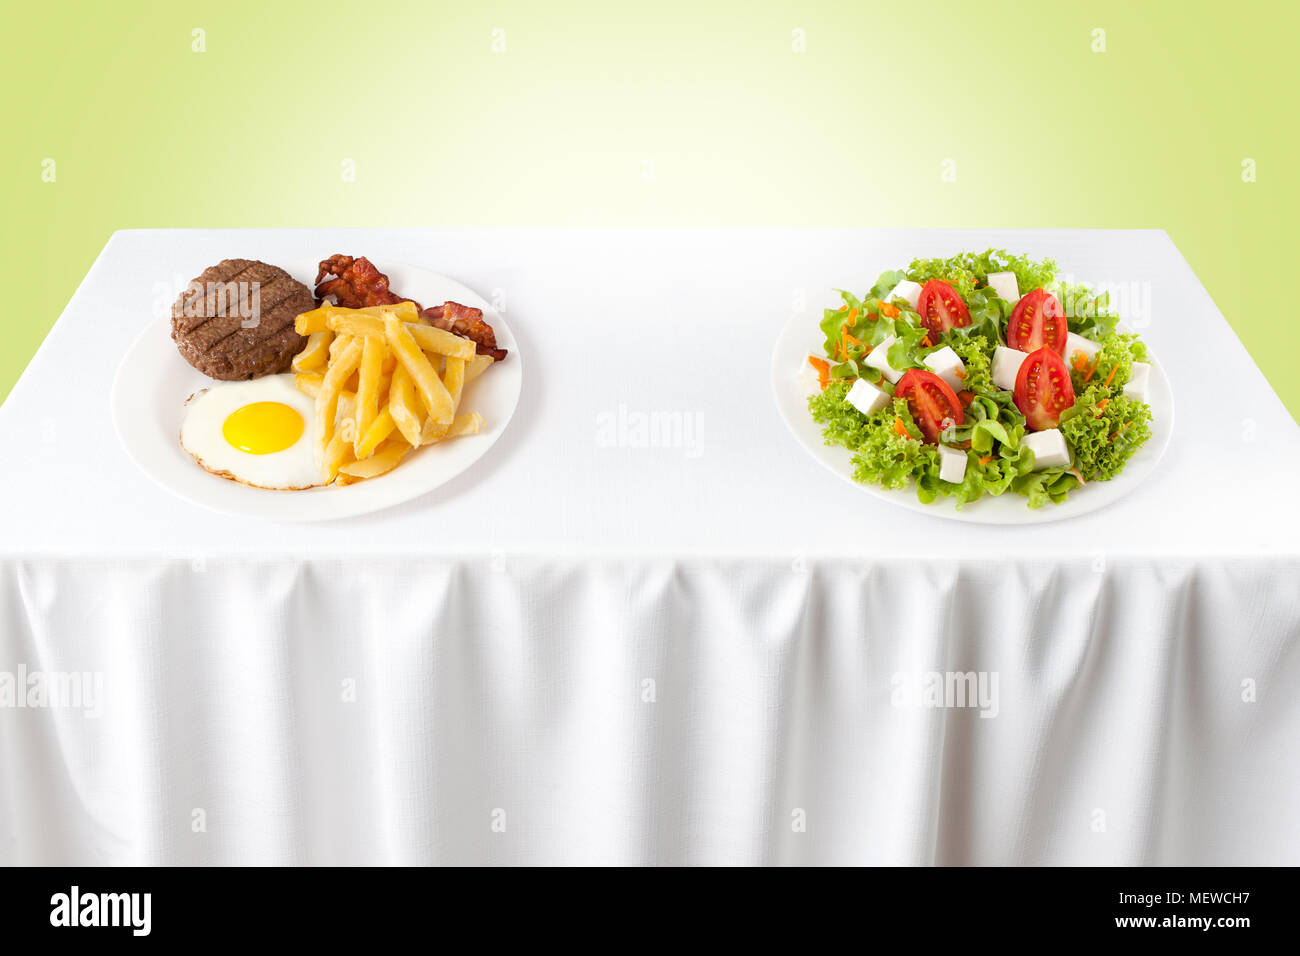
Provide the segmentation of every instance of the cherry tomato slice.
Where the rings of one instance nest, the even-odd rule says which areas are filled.
[[[1062,306],[1055,296],[1039,288],[1026,293],[1014,308],[1008,324],[1007,337],[1009,347],[1028,353],[1047,345],[1059,354],[1064,353],[1068,336],[1068,325]]]
[[[1022,362],[1017,378],[1013,395],[1015,405],[1025,417],[1029,430],[1036,431],[1057,427],[1061,413],[1075,404],[1075,395],[1069,371],[1062,356],[1051,348],[1044,346],[1031,353]]]
[[[906,372],[896,385],[895,396],[905,398],[912,416],[928,442],[937,443],[942,432],[948,427],[962,424],[964,419],[963,407],[955,392],[938,374],[925,370],[913,369]]]
[[[918,297],[917,311],[923,324],[937,335],[953,328],[969,326],[971,322],[969,309],[959,295],[948,283],[935,279],[931,279],[925,283]]]

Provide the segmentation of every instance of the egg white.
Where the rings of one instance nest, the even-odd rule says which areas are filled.
[[[241,382],[221,382],[193,396],[188,400],[180,437],[182,446],[205,470],[222,477],[260,488],[275,490],[300,490],[325,484],[325,477],[315,455],[315,412],[313,400],[295,387],[293,374],[279,374]],[[227,418],[241,407],[258,402],[278,402],[293,408],[304,418],[304,432],[295,444],[283,450],[262,455],[254,455],[231,446],[223,436],[223,426]]]

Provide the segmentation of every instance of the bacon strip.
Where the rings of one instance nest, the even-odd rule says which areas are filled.
[[[507,350],[497,347],[494,330],[483,318],[482,310],[451,302],[423,310],[415,300],[400,296],[390,290],[388,278],[366,258],[335,254],[319,263],[315,292],[318,304],[332,296],[340,307],[359,308],[396,304],[405,301],[413,302],[425,320],[436,327],[474,341],[477,353],[490,355],[496,362],[506,358]]]
[[[484,321],[482,310],[449,301],[441,305],[422,310],[421,316],[433,326],[475,341],[477,354],[488,354],[497,362],[503,361],[508,351],[497,347],[494,331],[490,325]]]
[[[387,276],[382,273],[365,257],[354,257],[337,254],[319,263],[315,292],[318,302],[329,296],[333,296],[339,305],[346,308],[358,308],[396,304],[407,300],[390,291]],[[325,281],[330,274],[338,277]]]

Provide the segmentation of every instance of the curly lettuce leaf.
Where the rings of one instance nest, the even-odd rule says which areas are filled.
[[[1071,367],[1072,382],[1077,395],[1090,386],[1109,382],[1109,394],[1119,394],[1132,375],[1133,361],[1145,361],[1148,356],[1147,349],[1135,333],[1109,332],[1096,339],[1102,347],[1095,360],[1095,367]]]
[[[1114,331],[1120,317],[1109,308],[1109,291],[1097,292],[1082,284],[1059,284],[1048,290],[1057,296],[1065,311],[1069,331],[1093,340],[1100,340]]]
[[[935,448],[918,440],[920,432],[911,417],[905,401],[898,399],[872,415],[864,415],[844,401],[849,386],[833,382],[826,390],[809,398],[809,406],[813,419],[823,426],[823,434],[827,444],[841,445],[853,452],[854,480],[881,485],[887,488],[902,488],[933,465],[937,474],[938,462]],[[901,419],[907,434],[899,434],[895,421]]]
[[[950,284],[965,300],[977,287],[986,286],[988,274],[995,272],[1012,272],[1016,275],[1019,289],[1023,293],[1035,288],[1047,286],[1055,281],[1058,273],[1057,263],[1050,259],[1035,261],[1024,255],[1012,255],[1003,250],[990,249],[982,253],[962,253],[950,258],[914,259],[906,271],[908,279],[922,283],[935,277]]]
[[[1108,480],[1118,475],[1130,458],[1151,436],[1151,410],[1147,404],[1130,399],[1103,384],[1091,386],[1076,398],[1076,404],[1062,414],[1059,428],[1071,447],[1075,466],[1086,481]]]
[[[965,366],[964,387],[977,394],[995,391],[991,376],[991,357],[994,344],[998,340],[979,335],[958,337],[945,337],[943,344],[947,345],[954,350]]]

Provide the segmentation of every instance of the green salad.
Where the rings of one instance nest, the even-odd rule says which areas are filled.
[[[904,270],[889,271],[861,298],[840,290],[842,305],[823,313],[824,355],[807,358],[820,387],[809,399],[810,411],[828,443],[851,450],[854,480],[898,490],[913,482],[922,503],[950,495],[958,508],[985,495],[1021,494],[1030,508],[1060,502],[1089,482],[1113,479],[1150,436],[1151,410],[1146,400],[1151,371],[1146,348],[1136,335],[1120,332],[1107,294],[1059,281],[1057,263],[993,250],[941,259],[916,259]]]

